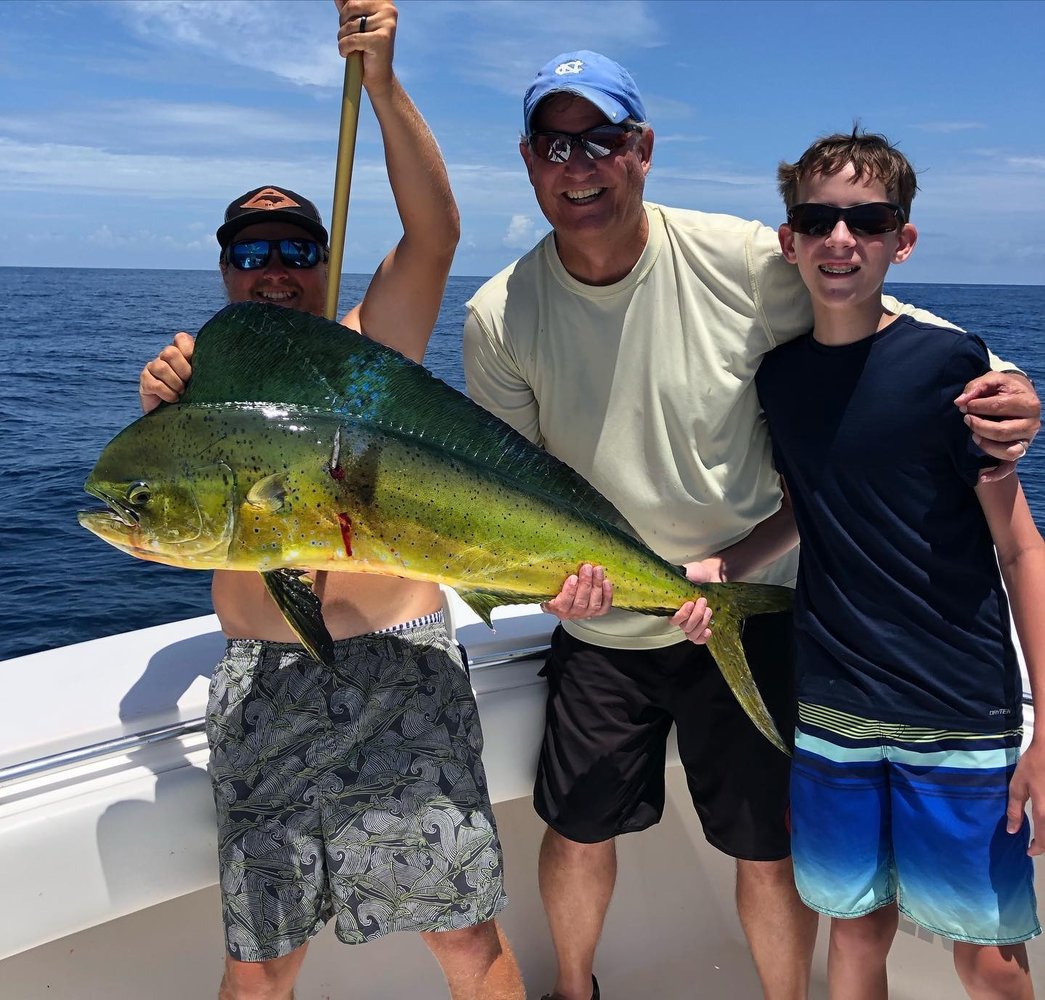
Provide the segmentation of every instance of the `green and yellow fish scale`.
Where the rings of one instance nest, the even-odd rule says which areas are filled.
[[[227,307],[200,331],[194,354],[192,380],[181,401],[139,419],[108,444],[84,488],[110,505],[108,512],[80,514],[84,526],[134,556],[185,568],[261,571],[290,623],[311,649],[308,620],[287,607],[281,571],[310,569],[382,574],[436,582],[452,587],[488,623],[494,606],[547,600],[558,592],[565,577],[586,560],[603,565],[614,585],[615,608],[669,616],[684,602],[705,595],[716,617],[709,649],[746,712],[772,743],[785,749],[753,680],[739,638],[744,617],[789,608],[791,593],[785,588],[748,584],[711,584],[698,588],[631,534],[619,513],[581,477],[421,367],[338,324],[277,307],[244,304]]]

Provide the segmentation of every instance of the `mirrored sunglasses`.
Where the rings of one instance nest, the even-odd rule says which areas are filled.
[[[851,234],[864,236],[879,235],[899,229],[905,222],[904,211],[897,204],[880,202],[861,204],[844,208],[818,203],[806,203],[794,206],[787,212],[787,222],[793,232],[816,237],[827,236],[833,231],[839,220],[843,220]]]
[[[227,260],[235,269],[247,271],[262,269],[268,265],[273,248],[277,249],[283,265],[290,269],[311,269],[325,259],[325,252],[316,240],[289,238],[281,239],[258,239],[234,242],[227,249]]]
[[[537,157],[555,163],[564,163],[568,161],[575,147],[580,147],[590,160],[603,158],[621,149],[628,141],[631,134],[642,131],[639,125],[632,124],[597,126],[577,134],[555,131],[536,131],[527,136],[527,144]]]

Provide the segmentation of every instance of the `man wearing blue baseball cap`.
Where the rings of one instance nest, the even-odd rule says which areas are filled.
[[[554,231],[523,257],[484,285],[468,304],[464,350],[468,388],[474,399],[581,473],[616,505],[644,541],[699,582],[734,580],[794,584],[798,552],[782,543],[777,561],[756,573],[745,561],[744,539],[755,525],[778,512],[781,525],[789,517],[753,381],[762,355],[812,328],[812,309],[796,270],[783,259],[775,230],[753,221],[643,203],[644,181],[651,166],[654,139],[636,83],[625,69],[599,53],[580,51],[557,56],[540,71],[524,96],[524,131],[519,147],[538,201]],[[754,730],[705,649],[684,640],[709,624],[703,601],[685,606],[670,620],[614,610],[611,584],[600,567],[582,566],[546,608],[560,618],[545,671],[549,688],[545,734],[535,788],[535,808],[548,825],[540,856],[541,890],[558,958],[558,977],[550,1000],[583,1000],[600,995],[592,964],[616,876],[615,837],[658,823],[663,808],[665,743],[673,724],[695,807],[710,844],[736,859],[738,911],[766,998],[800,1000],[807,992],[817,916],[801,904],[794,885],[787,822],[789,761]],[[1038,427],[1039,402],[1026,378],[994,371],[970,384],[959,402],[970,411],[1002,416],[999,422],[972,416],[969,424],[1006,474]],[[783,734],[794,732],[790,614],[754,616],[745,626],[744,645],[755,679]],[[889,311],[916,312],[889,298]]]

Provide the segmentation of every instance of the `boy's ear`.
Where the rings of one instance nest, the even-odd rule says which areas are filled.
[[[795,264],[797,260],[794,243],[794,234],[790,226],[785,223],[778,228],[778,238],[783,255],[788,262]]]
[[[911,254],[917,241],[918,235],[916,228],[911,223],[905,223],[898,232],[898,242],[896,251],[892,259],[892,263],[903,263]]]

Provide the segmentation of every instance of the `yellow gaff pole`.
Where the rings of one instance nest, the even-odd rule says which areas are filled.
[[[324,317],[337,320],[338,303],[351,181],[361,96],[362,74],[362,53],[349,54],[346,61],[335,175],[330,234],[330,253],[328,265],[328,284]]]

